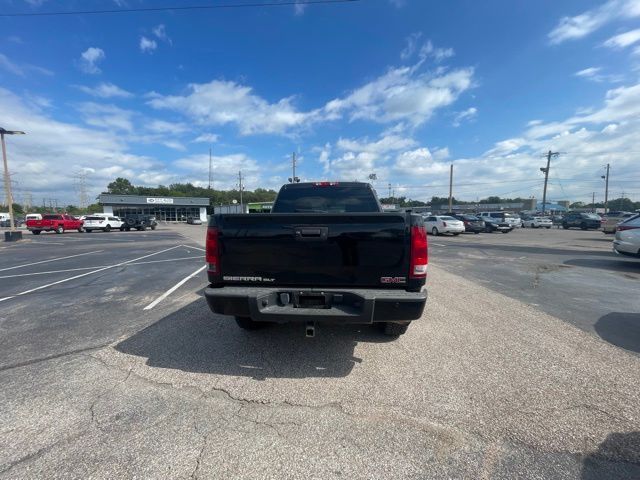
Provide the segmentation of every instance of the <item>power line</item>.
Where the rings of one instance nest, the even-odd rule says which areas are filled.
[[[28,12],[6,13],[0,13],[0,17],[31,17],[54,16],[83,15],[108,14],[115,13],[134,13],[149,12],[172,11],[209,10],[225,9],[248,8],[273,7],[304,5],[329,4],[352,3],[358,2],[362,0],[307,0],[303,1],[268,2],[260,3],[256,2],[250,3],[233,4],[229,3],[214,5],[200,5],[161,7],[125,8],[120,9],[88,10],[71,11],[67,12],[60,11],[48,12]]]

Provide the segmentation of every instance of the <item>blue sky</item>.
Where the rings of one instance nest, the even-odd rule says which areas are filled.
[[[234,188],[238,169],[244,172],[247,188],[278,187],[290,176],[291,152],[299,156],[298,174],[304,179],[364,180],[376,172],[378,192],[385,197],[390,183],[396,194],[418,199],[447,195],[449,164],[454,163],[456,197],[470,199],[492,195],[541,197],[543,155],[549,148],[563,153],[551,166],[550,199],[590,200],[592,191],[603,197],[602,166],[612,163],[611,192],[640,200],[640,79],[640,0],[512,2],[482,1],[363,0],[351,3],[143,13],[0,18],[0,127],[27,130],[28,136],[8,138],[11,169],[18,200],[29,192],[37,203],[43,196],[78,203],[74,175],[85,172],[91,195],[99,193],[114,177],[123,176],[138,184],[152,185],[189,181],[206,187],[208,179],[208,148],[214,147],[214,187]],[[0,0],[0,13],[37,12],[180,5],[177,0],[104,0],[100,1]]]

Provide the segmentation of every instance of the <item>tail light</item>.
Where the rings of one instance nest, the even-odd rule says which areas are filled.
[[[601,220],[601,224],[605,224],[607,222],[607,218],[606,217],[602,217]]]
[[[317,186],[323,187],[330,186],[336,186],[340,183],[339,182],[335,182],[324,181],[320,182],[315,182],[314,185]]]
[[[426,278],[428,261],[428,257],[427,234],[424,226],[411,226],[411,249],[410,278],[415,279]]]
[[[469,221],[465,220],[463,222],[465,226],[469,225]]]
[[[620,225],[616,227],[617,232],[618,231],[624,231],[629,230],[636,229],[640,228],[640,226],[636,225]]]
[[[206,238],[206,262],[208,265],[208,272],[219,275],[220,273],[220,257],[219,246],[218,229],[215,227],[208,227]]]

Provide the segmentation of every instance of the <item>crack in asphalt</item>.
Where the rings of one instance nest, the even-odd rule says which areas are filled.
[[[118,387],[126,383],[130,376],[133,370],[129,369],[124,377],[121,381],[114,383],[114,385],[107,389],[95,398],[89,407],[89,410],[91,418],[91,423],[97,427],[102,432],[102,428],[96,417],[95,408],[98,402],[107,395],[112,392]]]
[[[8,365],[0,366],[0,372],[31,365],[76,354],[80,354],[88,351],[99,350],[112,344],[109,342],[94,346],[86,347],[48,356],[33,359],[26,361]]]

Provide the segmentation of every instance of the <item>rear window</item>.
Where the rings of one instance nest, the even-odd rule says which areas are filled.
[[[281,189],[272,209],[272,213],[355,213],[360,212],[365,213],[380,212],[380,208],[372,191],[366,185],[341,185],[302,185]]]
[[[45,215],[44,214],[43,219],[48,220],[54,220],[59,219],[62,217],[59,215]]]
[[[596,220],[600,220],[600,217],[598,215],[594,214],[583,214],[583,218],[586,218]]]
[[[452,221],[459,220],[455,218],[450,216],[441,216],[440,219],[446,221]]]
[[[90,217],[86,217],[85,220],[96,220],[101,221],[105,219],[102,217],[92,216],[88,216]]]
[[[464,220],[471,221],[479,221],[480,219],[478,217],[474,216],[464,216],[462,217]]]

